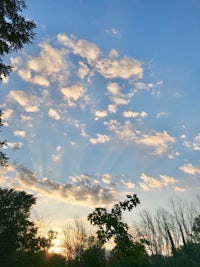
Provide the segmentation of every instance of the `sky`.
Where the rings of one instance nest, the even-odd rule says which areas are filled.
[[[166,207],[170,199],[179,197],[188,201],[195,197],[200,191],[200,127],[198,123],[200,112],[199,100],[200,96],[199,78],[200,60],[200,2],[196,0],[171,0],[167,1],[149,0],[104,0],[100,1],[84,0],[35,0],[28,2],[24,15],[37,22],[36,37],[33,43],[17,53],[9,55],[5,60],[14,65],[14,71],[0,86],[0,108],[4,112],[1,139],[8,141],[4,151],[10,159],[9,167],[0,169],[0,186],[9,186],[35,195],[38,203],[33,209],[33,217],[38,218],[45,218],[52,222],[63,222],[76,216],[85,217],[96,207],[109,207],[129,194],[137,194],[142,204],[132,214],[132,219],[140,209],[149,209],[153,211],[161,207]]]

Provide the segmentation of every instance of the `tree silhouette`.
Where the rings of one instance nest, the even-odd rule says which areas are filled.
[[[114,206],[111,210],[111,212],[108,212],[107,209],[103,208],[95,208],[94,212],[93,212],[88,215],[88,219],[92,225],[97,226],[98,226],[97,235],[100,242],[103,246],[104,243],[114,237],[115,245],[116,243],[115,250],[124,251],[125,251],[130,249],[133,243],[130,235],[128,232],[128,228],[129,230],[128,224],[123,222],[122,219],[122,210],[126,210],[130,211],[140,203],[139,199],[136,195],[130,196],[132,195],[127,195],[127,199],[123,202],[120,202],[114,205]]]
[[[15,266],[12,260],[15,259],[20,255],[24,256],[20,258],[22,258],[26,255],[32,255],[40,251],[47,250],[51,244],[52,232],[49,233],[49,237],[44,237],[38,236],[38,229],[30,219],[30,210],[32,206],[36,203],[36,199],[34,196],[23,191],[16,191],[13,189],[4,188],[0,188],[0,248],[0,259],[4,262],[3,266],[7,266],[6,263],[11,266],[11,263]]]
[[[12,52],[15,52],[23,48],[24,45],[32,43],[35,35],[33,30],[36,26],[35,22],[30,20],[26,18],[21,15],[22,11],[26,8],[26,4],[25,0],[1,0],[0,9],[0,81],[5,77],[9,75],[12,70],[12,65],[6,65],[3,61],[2,57]]]

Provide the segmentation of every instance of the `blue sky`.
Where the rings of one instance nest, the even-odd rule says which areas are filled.
[[[42,216],[62,221],[77,215],[84,218],[96,206],[109,206],[129,193],[137,193],[141,201],[141,208],[155,209],[166,206],[170,198],[179,196],[187,200],[195,196],[200,191],[200,128],[198,122],[200,112],[199,99],[200,95],[199,84],[200,54],[200,3],[196,0],[169,1],[115,0],[108,1],[76,0],[40,1],[27,1],[28,10],[24,14],[37,22],[36,37],[33,44],[25,48],[19,53],[10,55],[7,60],[13,64],[15,68],[9,79],[2,82],[0,94],[1,100],[0,107],[4,113],[2,138],[7,139],[6,153],[10,158],[10,167],[1,170],[1,184],[25,190],[34,194],[39,200],[34,212],[35,216]]]

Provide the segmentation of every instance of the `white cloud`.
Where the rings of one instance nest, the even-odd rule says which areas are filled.
[[[62,154],[62,150],[61,146],[57,146],[56,151],[56,153],[51,155],[52,160],[55,162],[60,161],[62,155],[60,154]]]
[[[22,79],[28,82],[41,86],[45,87],[49,86],[51,82],[57,81],[61,84],[66,83],[69,75],[68,66],[65,59],[66,51],[63,49],[56,49],[46,42],[39,44],[40,51],[39,55],[35,57],[33,56],[24,56],[24,58],[11,58],[15,65],[19,75]]]
[[[186,188],[180,187],[175,186],[174,189],[175,192],[186,192],[188,190],[184,189]]]
[[[25,137],[26,136],[26,132],[24,131],[16,130],[15,132],[14,130],[14,135],[20,137]]]
[[[186,164],[182,166],[179,167],[180,170],[188,174],[192,175],[199,174],[200,172],[200,168],[194,166],[190,163]]]
[[[95,112],[95,120],[98,120],[99,118],[103,118],[107,116],[108,115],[106,110],[98,110],[96,111]]]
[[[7,142],[6,145],[14,150],[18,150],[21,149],[21,148],[23,144],[21,142],[15,143],[17,142],[11,143],[12,142]]]
[[[79,67],[80,65],[78,72],[78,76],[82,79],[84,79],[88,74],[89,76],[90,70],[87,65],[83,62],[79,62]]]
[[[72,49],[73,53],[76,54],[80,55],[82,57],[87,59],[88,63],[92,64],[93,62],[93,61],[97,60],[98,57],[100,53],[100,51],[96,44],[88,42],[85,40],[80,40],[76,41],[75,38],[71,38],[66,35],[62,34],[58,34],[57,37],[58,41],[63,45],[67,46],[67,47]]]
[[[140,114],[138,112],[130,111],[124,111],[123,114],[124,117],[127,118],[134,118],[138,116]]]
[[[143,134],[141,137],[138,141],[138,143],[140,143],[150,147],[154,147],[155,149],[154,155],[161,155],[165,154],[168,150],[169,148],[169,144],[175,142],[175,138],[171,136],[165,131],[163,132],[157,132],[153,134]]]
[[[11,116],[13,113],[13,109],[7,109],[3,111],[2,118],[3,122],[5,120],[9,120]]]
[[[133,142],[137,144],[141,144],[146,146],[148,147],[152,147],[154,150],[153,154],[157,155],[161,155],[166,154],[168,150],[171,143],[175,142],[175,139],[166,132],[156,132],[148,134],[144,134],[134,128],[132,123],[129,121],[125,121],[124,125],[119,122],[115,120],[111,120],[108,122],[103,123],[108,126],[109,129],[117,135],[117,137],[128,143]]]
[[[117,111],[117,106],[112,104],[109,104],[107,108],[108,112],[111,113],[116,113]]]
[[[165,112],[161,112],[157,114],[156,117],[158,118],[167,117],[167,113]]]
[[[143,71],[142,64],[140,61],[126,57],[123,58],[119,60],[113,60],[105,58],[100,60],[96,63],[96,68],[99,73],[106,78],[110,79],[111,78],[119,78],[127,80],[128,79],[132,78],[141,79],[143,76]]]
[[[111,175],[109,173],[105,173],[107,174],[102,175],[102,181],[106,184],[110,184],[111,180]]]
[[[76,106],[76,101],[80,98],[84,96],[85,90],[82,86],[75,85],[70,87],[64,88],[62,88],[61,91],[64,96],[65,100],[66,99],[69,106]]]
[[[50,117],[56,120],[60,120],[60,116],[58,112],[59,111],[55,111],[57,110],[51,108],[48,113],[49,117]]]
[[[134,183],[129,181],[127,182],[126,182],[123,180],[121,180],[122,184],[128,188],[131,189],[135,188],[135,184]]]
[[[120,95],[121,93],[121,89],[118,83],[110,83],[107,85],[107,89],[110,94],[115,95]]]
[[[8,95],[8,99],[12,101],[13,100],[17,102],[20,105],[28,112],[35,112],[39,111],[39,100],[36,96],[23,92],[25,91],[10,91],[10,93]]]
[[[157,179],[153,177],[147,176],[146,174],[142,173],[140,178],[144,181],[139,183],[139,184],[141,188],[145,191],[150,191],[152,189],[158,188],[162,188],[163,186],[174,185],[172,184],[179,182],[173,178],[166,175],[160,175],[160,179]]]
[[[105,143],[109,141],[110,141],[110,140],[109,136],[100,134],[96,134],[97,138],[91,138],[90,141],[92,144]]]

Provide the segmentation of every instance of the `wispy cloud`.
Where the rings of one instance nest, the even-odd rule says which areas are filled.
[[[142,174],[140,178],[143,180],[139,184],[142,190],[143,189],[145,191],[150,191],[152,189],[161,188],[165,186],[172,185],[178,182],[178,181],[173,178],[166,175],[160,175],[160,179],[157,179],[153,177],[151,177],[143,173]]]

